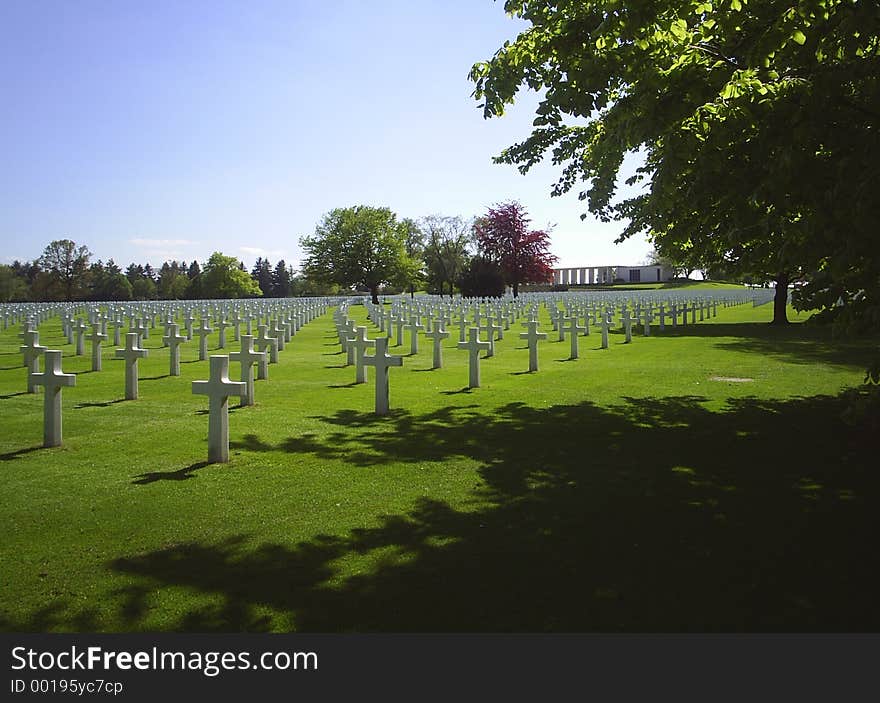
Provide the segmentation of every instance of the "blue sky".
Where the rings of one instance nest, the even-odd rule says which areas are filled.
[[[160,265],[166,259],[205,260],[214,250],[239,257],[250,267],[257,256],[298,264],[300,235],[311,234],[323,214],[334,208],[360,204],[388,206],[403,218],[432,214],[474,216],[496,202],[517,199],[529,210],[535,228],[553,224],[552,249],[565,266],[640,263],[651,248],[642,238],[614,246],[621,225],[579,219],[584,207],[575,196],[549,197],[558,169],[544,163],[524,177],[513,167],[493,164],[490,158],[530,133],[537,97],[526,93],[505,117],[484,121],[466,75],[474,62],[489,58],[505,39],[512,39],[526,25],[505,15],[502,3],[489,0],[349,0],[169,2],[1,0],[0,5],[0,164],[0,261],[37,258],[48,241],[65,237],[88,246],[96,258]]]

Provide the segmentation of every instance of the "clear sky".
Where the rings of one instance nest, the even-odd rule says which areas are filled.
[[[467,74],[473,62],[488,59],[506,39],[513,39],[526,24],[505,16],[502,2],[487,0],[242,0],[236,1],[0,0],[0,262],[38,258],[48,241],[66,237],[89,247],[96,258],[161,265],[166,259],[205,260],[214,250],[239,257],[250,267],[258,256],[299,264],[299,236],[311,234],[323,214],[334,208],[360,204],[391,207],[399,216],[416,218],[430,214],[475,216],[496,202],[517,199],[528,209],[535,228],[553,224],[552,248],[563,266],[640,264],[651,248],[642,238],[614,246],[621,225],[579,219],[585,208],[576,196],[549,197],[559,169],[543,164],[524,177],[514,167],[493,164],[490,158],[530,133],[537,97],[526,92],[506,116],[484,121]]]

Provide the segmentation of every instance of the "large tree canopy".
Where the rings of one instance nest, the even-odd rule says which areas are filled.
[[[506,11],[530,21],[532,26],[470,72],[486,118],[501,114],[522,85],[543,93],[531,136],[504,151],[496,160],[518,165],[523,173],[549,153],[562,172],[553,194],[565,193],[581,181],[589,184],[580,194],[591,212],[604,219],[626,221],[621,239],[646,231],[660,253],[686,259],[696,268],[716,266],[777,280],[776,321],[785,321],[784,305],[789,281],[803,278],[802,305],[829,305],[841,298],[844,312],[876,312],[880,273],[876,228],[880,211],[880,41],[880,4],[870,0],[724,1],[715,2],[670,0],[642,3],[613,0],[522,0],[506,2]],[[615,187],[625,154],[641,150],[646,162],[629,184],[644,186],[638,195],[620,200]]]
[[[214,252],[205,264],[201,276],[201,291],[203,296],[207,298],[236,298],[257,297],[261,296],[262,292],[257,284],[246,271],[242,270],[237,259],[233,257],[225,256],[219,252]]]
[[[86,246],[78,246],[71,240],[64,239],[51,241],[44,250],[39,262],[43,269],[48,273],[51,287],[56,287],[65,301],[70,301],[82,298],[86,289],[87,281],[88,264],[91,254]]]
[[[338,208],[325,215],[317,227],[314,235],[302,237],[299,242],[306,256],[302,263],[302,269],[307,277],[324,284],[336,284],[344,287],[363,286],[371,292],[373,303],[378,304],[378,287],[400,280],[408,275],[411,261],[406,252],[407,224],[398,221],[392,210],[382,207],[356,206],[345,208]]]
[[[469,258],[468,249],[472,239],[473,222],[459,217],[446,217],[438,215],[432,215],[421,219],[421,227],[425,234],[424,258],[427,270],[427,280],[430,292],[438,292],[442,296],[447,285],[451,297],[453,293],[455,284],[468,264]]]

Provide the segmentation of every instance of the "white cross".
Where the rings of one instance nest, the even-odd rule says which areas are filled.
[[[107,335],[100,332],[101,328],[101,324],[97,322],[92,324],[92,333],[88,336],[92,344],[91,367],[91,371],[102,371],[102,366],[101,345],[103,341],[107,339]]]
[[[459,342],[466,342],[466,329],[468,324],[468,320],[466,315],[463,310],[460,315],[459,322]]]
[[[187,340],[187,336],[178,334],[178,325],[175,323],[170,323],[167,327],[166,335],[162,337],[163,343],[170,349],[170,370],[169,372],[171,376],[180,376],[180,345]]]
[[[277,347],[278,351],[283,351],[285,347],[285,335],[283,327],[280,326],[280,322],[277,318],[273,318],[270,323],[269,328],[270,333],[277,341]]]
[[[608,332],[609,322],[608,318],[610,313],[608,310],[604,309],[600,311],[601,317],[602,338],[601,347],[603,349],[607,349],[609,345],[608,342]]]
[[[40,356],[46,352],[47,348],[39,344],[39,332],[34,330],[28,330],[24,332],[24,344],[20,347],[20,351],[23,355],[23,359],[24,365],[27,369],[27,388],[29,393],[37,393],[36,384],[33,379],[34,374],[39,373],[39,362]]]
[[[479,351],[484,350],[489,351],[490,347],[490,342],[483,342],[479,340],[479,330],[476,326],[469,328],[469,340],[466,342],[459,342],[457,347],[469,351],[469,388],[476,388],[480,387],[480,364]]]
[[[393,366],[403,366],[403,356],[394,356],[387,354],[388,337],[380,337],[375,340],[375,356],[364,356],[363,363],[375,367],[376,371],[375,400],[375,414],[384,416],[389,410],[389,369]]]
[[[81,356],[85,354],[84,338],[87,327],[86,323],[82,319],[78,319],[75,326],[76,340],[76,355]]]
[[[148,356],[148,350],[139,348],[138,345],[138,334],[135,332],[130,332],[126,334],[126,345],[124,349],[116,349],[115,354],[115,358],[120,359],[125,359],[125,400],[134,400],[138,398],[138,359]]]
[[[393,318],[392,321],[397,327],[396,342],[395,346],[402,346],[403,342],[403,333],[406,320],[404,316],[401,313],[397,318]]]
[[[258,363],[258,372],[257,379],[264,380],[268,378],[268,363],[277,363],[278,359],[277,355],[278,349],[277,339],[268,335],[268,329],[266,325],[258,325],[258,335],[254,341],[256,348],[262,352],[268,350],[268,362],[264,360]]]
[[[224,355],[211,355],[210,360],[210,379],[206,381],[192,381],[192,393],[207,395],[209,399],[208,456],[208,463],[225,463],[229,461],[228,397],[232,395],[242,396],[247,393],[246,383],[229,381],[228,375],[229,357]]]
[[[228,325],[227,320],[222,315],[217,324],[217,328],[219,329],[219,335],[218,348],[223,349],[226,345],[226,333],[225,331]]]
[[[410,322],[404,326],[410,333],[411,349],[410,354],[414,355],[418,353],[418,332],[424,329],[424,325],[420,324],[418,316],[414,315],[410,317]]]
[[[624,308],[622,315],[622,321],[625,331],[625,343],[631,343],[632,339],[632,319],[630,313],[628,309]]]
[[[77,377],[73,374],[64,374],[61,369],[62,352],[58,350],[45,350],[45,372],[34,374],[34,383],[45,386],[44,409],[44,447],[53,447],[62,445],[62,411],[61,404],[63,387],[75,386]]]
[[[367,380],[366,366],[364,364],[365,352],[367,348],[375,348],[375,340],[371,340],[366,337],[367,329],[365,326],[357,326],[355,336],[348,340],[349,348],[354,350],[355,354],[356,378],[356,383],[365,383]]]
[[[233,361],[239,361],[241,365],[241,370],[240,381],[246,383],[246,393],[242,396],[241,405],[246,406],[254,405],[254,374],[253,365],[265,360],[268,355],[264,352],[259,352],[254,350],[253,345],[253,336],[249,335],[240,335],[241,352],[231,352],[228,357]]]
[[[140,344],[142,340],[149,338],[149,329],[145,322],[138,318],[137,318],[134,325],[130,326],[130,332],[135,332],[139,334],[138,340],[138,344]]]
[[[569,335],[570,341],[570,359],[577,359],[579,355],[578,342],[578,332],[584,331],[584,327],[578,326],[577,321],[578,319],[576,315],[562,318],[562,322],[568,324],[566,331]]]
[[[495,346],[495,333],[501,329],[500,325],[496,325],[493,321],[491,317],[487,316],[484,324],[479,329],[485,329],[487,333],[487,342],[489,345],[486,357],[487,358],[494,356]]]
[[[537,344],[539,340],[546,340],[548,335],[537,330],[539,323],[537,320],[530,320],[522,324],[527,327],[527,332],[520,333],[520,338],[527,340],[529,349],[529,371],[532,372],[538,371],[538,363]]]
[[[445,331],[443,318],[435,320],[432,331],[425,334],[425,336],[433,341],[433,358],[432,369],[442,368],[442,350],[441,341],[451,336]]]
[[[199,356],[199,360],[202,361],[207,359],[207,336],[213,332],[213,328],[210,327],[207,321],[206,317],[201,317],[201,326],[194,331],[200,337]]]

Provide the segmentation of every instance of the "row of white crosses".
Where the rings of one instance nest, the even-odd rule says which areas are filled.
[[[343,304],[334,312],[334,320],[343,350],[347,355],[347,364],[355,363],[356,383],[365,383],[367,379],[367,367],[372,366],[375,371],[375,415],[386,415],[390,408],[390,389],[389,372],[391,367],[403,367],[403,357],[387,354],[388,337],[383,335],[373,340],[366,338],[366,326],[354,327],[354,323],[346,317],[347,305]],[[373,355],[367,355],[366,350],[370,348],[376,349]]]
[[[441,341],[449,336],[444,327],[459,317],[459,348],[469,351],[469,387],[480,387],[480,350],[492,356],[494,343],[530,303],[525,296],[517,300],[487,301],[408,301],[400,298],[387,313],[382,307],[369,310],[382,329],[398,325],[398,344],[402,344],[402,328],[410,331],[411,354],[418,353],[418,332],[423,331],[434,343],[434,369],[442,366]],[[107,337],[104,325],[112,325],[118,339],[125,304],[118,305],[104,313],[88,306],[70,308],[56,305],[20,314],[14,319],[27,319],[22,350],[28,371],[28,389],[33,391],[40,384],[52,389],[45,402],[45,446],[61,443],[60,388],[75,384],[75,376],[61,373],[61,352],[40,346],[36,324],[60,313],[69,342],[76,333],[78,353],[83,353],[83,339],[88,326],[80,319],[75,324],[73,314],[87,312],[91,325],[93,370],[100,370],[100,345]],[[233,359],[241,361],[242,381],[228,381],[228,357],[211,357],[211,380],[194,383],[193,393],[205,393],[211,398],[209,418],[209,461],[228,461],[228,396],[239,395],[245,404],[253,404],[253,365],[258,364],[258,378],[266,378],[267,358],[277,362],[277,352],[289,338],[290,328],[269,316],[280,311],[277,307],[241,317],[236,309],[231,316],[238,337],[238,325],[243,319],[249,328],[265,314],[267,325],[258,324],[259,336],[241,335],[242,351],[233,353]],[[137,399],[137,361],[148,353],[139,346],[140,336],[146,337],[164,310],[166,315],[163,342],[170,350],[170,374],[179,376],[179,347],[185,340],[171,314],[183,314],[191,337],[193,313],[204,302],[194,302],[128,310],[129,326],[125,347],[115,353],[126,362],[126,399]],[[357,382],[366,382],[366,366],[376,367],[376,414],[386,414],[389,409],[389,368],[402,365],[404,359],[387,354],[388,336],[368,341],[365,328],[348,330],[341,336],[350,362],[356,365]],[[577,332],[589,333],[590,320],[585,318],[585,327],[578,326],[578,317],[569,307],[567,316],[557,308],[558,296],[543,301],[551,307],[561,340],[567,332],[571,341],[571,358],[578,358]],[[529,343],[529,371],[538,371],[537,343],[548,335],[538,332],[532,304],[526,332],[519,335]],[[629,342],[632,322],[643,318],[638,301],[634,319],[624,303],[620,316]],[[598,315],[603,331],[603,346],[607,347],[607,330],[613,309],[605,306]],[[209,327],[205,320],[218,309],[201,308],[202,327],[196,331],[204,342]],[[670,302],[670,314],[675,325],[679,309],[684,319],[689,307],[678,308]],[[47,372],[39,374],[39,357],[47,352]],[[653,307],[647,303],[644,315],[647,335]],[[224,303],[219,328],[223,337],[228,303]],[[287,320],[295,326],[303,324],[303,311]],[[743,304],[745,299],[721,301],[723,305]],[[663,328],[666,310],[660,302],[660,324]],[[699,307],[701,320],[708,311],[708,304]],[[377,350],[372,357],[364,353],[371,345]],[[695,322],[697,306],[692,303],[690,311]],[[485,329],[487,341],[481,341],[478,334]],[[317,308],[313,308],[307,319],[313,319]],[[3,320],[12,319],[8,311]]]
[[[254,365],[258,366],[260,378],[267,378],[267,360],[271,354],[277,362],[277,350],[299,327],[323,313],[332,299],[308,299],[308,301],[290,301],[286,306],[296,308],[293,315],[283,316],[276,304],[272,312],[277,315],[273,326],[277,337],[267,336],[267,325],[258,325],[261,333],[257,343],[270,351],[255,351],[253,335],[240,335],[241,350],[228,356],[211,356],[211,379],[206,382],[193,382],[193,393],[207,393],[211,399],[209,415],[209,461],[228,461],[228,395],[240,395],[243,405],[254,405]],[[39,343],[37,325],[55,315],[60,315],[64,332],[70,344],[76,334],[77,354],[84,354],[83,344],[84,332],[88,327],[84,321],[76,318],[75,314],[87,313],[92,329],[92,369],[101,371],[101,343],[106,340],[106,324],[117,323],[116,332],[123,323],[118,308],[111,307],[112,316],[105,315],[103,310],[90,307],[51,306],[29,314],[11,315],[7,312],[4,320],[24,323],[21,351],[27,372],[28,392],[35,392],[40,385],[46,388],[44,403],[44,447],[61,446],[62,438],[61,388],[75,385],[76,374],[64,374],[61,368],[62,354],[61,350],[49,350]],[[132,401],[138,398],[138,360],[148,355],[148,350],[140,347],[141,337],[149,335],[149,327],[130,310],[129,331],[125,338],[125,348],[116,350],[115,357],[125,361],[125,398]],[[180,375],[179,346],[187,340],[169,314],[165,321],[166,334],[162,338],[170,353],[170,375]],[[241,382],[228,382],[228,365],[230,357],[241,365]],[[40,357],[45,358],[45,372],[39,372]],[[251,320],[259,322],[263,313],[248,316]],[[229,391],[224,400],[217,388]]]

